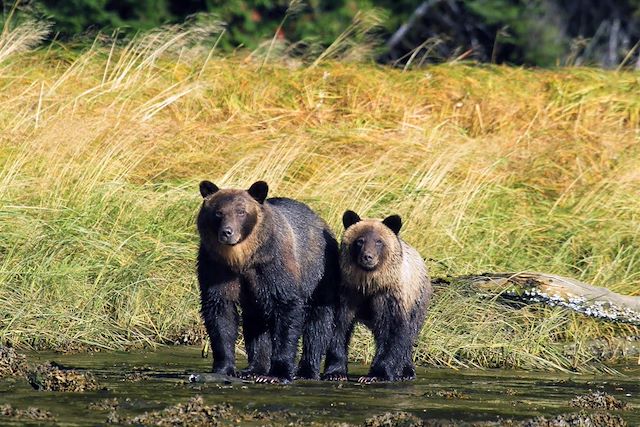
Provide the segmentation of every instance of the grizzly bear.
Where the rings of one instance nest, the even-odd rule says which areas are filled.
[[[376,345],[376,351],[368,376],[360,377],[359,382],[410,380],[415,378],[415,368],[413,362],[413,348],[425,319],[427,306],[432,294],[432,288],[426,266],[419,253],[405,242],[398,235],[402,225],[401,217],[393,214],[382,221],[362,219],[353,211],[346,211],[343,217],[345,230],[340,247],[340,265],[342,277],[339,293],[339,303],[336,314],[336,329],[327,353],[324,379],[338,381],[347,380],[347,355],[350,338],[356,321],[360,321],[372,331]]]
[[[200,242],[197,269],[201,298],[201,311],[211,343],[214,373],[252,378],[259,382],[291,382],[294,377],[318,379],[321,361],[331,337],[339,281],[338,242],[325,222],[305,204],[286,198],[267,198],[268,186],[264,181],[255,182],[248,190],[220,189],[208,180],[199,184],[203,201],[197,220]],[[241,310],[243,334],[248,358],[248,368],[236,373],[234,348],[238,332],[239,319],[238,306]],[[294,372],[298,341],[302,334],[303,352],[297,371]]]

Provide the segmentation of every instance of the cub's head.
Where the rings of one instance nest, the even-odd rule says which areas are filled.
[[[214,247],[232,247],[243,243],[251,234],[259,222],[262,215],[263,204],[268,194],[268,184],[263,181],[254,182],[248,190],[226,189],[220,189],[210,181],[201,181],[200,186],[200,192],[203,198],[202,206],[197,220],[199,232],[206,245]]]
[[[400,242],[398,236],[402,223],[400,216],[396,215],[389,216],[382,221],[366,219],[362,220],[355,212],[348,210],[343,214],[343,223],[345,230],[342,242],[342,250],[346,252],[352,264],[356,265],[360,269],[369,272],[375,271],[389,259],[396,256],[400,248]]]

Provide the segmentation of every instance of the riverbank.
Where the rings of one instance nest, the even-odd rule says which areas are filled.
[[[640,167],[638,74],[577,68],[543,70],[452,63],[404,72],[369,64],[327,61],[311,66],[286,57],[264,62],[243,53],[227,58],[182,41],[174,44],[176,33],[158,33],[128,44],[100,45],[77,52],[58,45],[15,54],[0,64],[0,340],[23,349],[83,350],[92,348],[115,350],[178,342],[198,343],[202,334],[194,266],[197,241],[194,220],[200,201],[196,183],[206,178],[223,187],[244,187],[261,178],[268,182],[274,195],[300,199],[315,208],[340,235],[340,217],[347,208],[375,218],[398,212],[404,219],[403,238],[422,252],[434,277],[489,271],[540,271],[568,276],[624,294],[638,295],[640,284]],[[464,286],[439,286],[416,351],[416,361],[424,366],[540,369],[547,370],[602,370],[621,355],[612,350],[597,358],[588,348],[593,341],[640,336],[639,328],[598,321],[556,308],[510,306]],[[374,348],[370,334],[358,330],[351,354],[355,361],[369,362]]]

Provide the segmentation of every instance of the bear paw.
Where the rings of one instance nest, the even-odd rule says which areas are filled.
[[[310,369],[299,368],[294,377],[294,379],[311,380],[318,380],[320,379],[320,375],[318,373],[314,372]]]
[[[416,378],[416,374],[415,369],[412,365],[408,365],[403,368],[401,373],[398,379],[400,381],[410,381],[415,379]]]

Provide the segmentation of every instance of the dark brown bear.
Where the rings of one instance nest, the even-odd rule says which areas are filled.
[[[419,253],[398,236],[402,224],[400,216],[392,215],[382,221],[361,219],[355,212],[347,211],[342,218],[345,230],[340,249],[340,264],[342,279],[334,336],[328,349],[324,378],[330,380],[347,380],[347,350],[355,322],[360,320],[372,331],[376,345],[376,352],[368,375],[360,378],[359,382],[390,381],[415,379],[415,369],[412,358],[414,345],[424,322],[427,306],[432,294],[432,289],[426,266]]]
[[[220,189],[208,180],[200,183],[200,192],[204,199],[197,219],[200,241],[197,270],[201,294],[201,311],[211,342],[213,353],[213,372],[223,374],[255,378],[259,382],[288,382],[293,379],[298,340],[303,335],[303,352],[296,375],[302,378],[319,379],[320,363],[330,339],[339,278],[338,251],[337,241],[325,222],[307,206],[294,200],[283,198],[267,198],[268,186],[264,181],[255,182],[248,190]],[[243,332],[249,364],[245,370],[236,373],[234,345],[237,337],[239,320],[238,305],[241,309]]]

